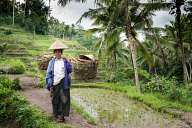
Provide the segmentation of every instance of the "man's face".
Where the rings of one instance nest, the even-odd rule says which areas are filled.
[[[55,57],[58,59],[60,59],[62,54],[62,50],[61,49],[58,49],[54,50]]]

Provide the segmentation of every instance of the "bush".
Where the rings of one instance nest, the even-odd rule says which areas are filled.
[[[147,83],[142,85],[142,92],[155,93],[159,93],[161,94],[170,100],[177,101],[184,104],[192,105],[192,84],[186,85],[187,86],[183,85],[181,86],[176,80],[175,78],[170,79],[160,76],[154,76],[156,77],[152,77],[150,81]]]
[[[0,62],[0,73],[3,74],[7,74],[5,73],[10,74],[23,74],[25,72],[25,68],[24,63],[20,60],[16,60],[10,59],[12,60],[7,60]]]
[[[5,120],[9,118],[11,118],[11,120],[14,115],[15,114],[11,111],[15,109],[14,108],[10,109],[7,108],[12,107],[11,104],[12,104],[12,100],[10,100],[10,97],[13,95],[15,87],[14,82],[16,85],[16,82],[13,81],[4,76],[1,76],[0,79],[0,102],[1,100],[0,105],[0,121]],[[17,81],[17,85],[19,86],[18,83]]]
[[[14,90],[20,90],[21,88],[19,79],[11,80],[7,77],[3,76],[1,76],[0,79],[0,87],[8,88]]]
[[[176,101],[174,100],[179,101],[183,98],[181,98],[183,94],[183,92],[181,88],[177,87],[173,86],[175,87],[169,88],[171,89],[166,91],[169,92],[165,95],[169,98],[168,99]]]
[[[190,84],[186,86],[185,89],[182,90],[182,96],[180,100],[182,103],[192,105],[192,84]]]
[[[4,76],[1,76],[0,79],[0,86],[3,87],[7,88],[11,88],[11,86],[13,82],[11,80]]]
[[[7,43],[4,43],[0,42],[0,52],[1,54],[5,52],[7,49]]]
[[[17,74],[21,74],[24,73],[25,69],[24,63],[22,61],[18,60],[17,60],[13,62],[12,60],[13,64],[12,62],[11,67],[9,71],[9,72],[15,74],[13,73]]]
[[[138,70],[139,78],[140,80],[145,81],[145,82],[150,80],[151,76],[146,70],[140,69]]]
[[[13,93],[13,91],[11,89],[0,86],[0,101],[1,99],[0,106],[0,122],[5,121],[9,118],[12,118],[13,114],[13,113],[9,111],[11,110],[6,109],[10,106],[11,102],[9,99],[10,97]]]
[[[17,90],[21,90],[20,81],[18,78],[16,79],[14,79],[12,83],[12,89]]]
[[[164,95],[168,95],[166,94],[170,93],[170,91],[175,89],[177,87],[178,83],[174,78],[170,79],[168,79],[162,76],[157,76],[156,74],[156,76],[151,78],[151,79],[148,83],[144,84],[143,83],[142,90],[144,92],[155,92],[160,93]]]
[[[12,24],[12,16],[3,16],[5,17],[0,16],[0,24],[8,24],[8,25]]]
[[[174,87],[169,90],[166,96],[171,100],[176,100],[184,104],[192,105],[192,85],[184,85],[181,87]]]
[[[6,35],[14,34],[13,33],[10,29],[8,30],[7,30],[3,33]]]
[[[121,68],[117,68],[116,70],[112,70],[108,72],[105,72],[109,74],[106,75],[108,79],[106,80],[110,82],[115,82],[130,81],[133,85],[134,83],[134,72],[132,68],[128,68],[125,67]],[[141,70],[138,70],[139,79],[146,82],[147,81],[149,81],[151,76],[150,75],[146,70],[145,70],[139,69]]]

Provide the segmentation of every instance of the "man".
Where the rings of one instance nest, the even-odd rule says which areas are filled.
[[[55,57],[51,59],[48,65],[46,77],[46,88],[51,92],[52,102],[53,112],[54,116],[58,122],[64,122],[65,120],[64,116],[69,116],[70,108],[70,89],[71,81],[70,74],[72,71],[72,67],[69,61],[68,61],[64,58],[62,58],[63,49],[65,49],[67,48],[63,43],[59,41],[55,41],[49,49],[54,51]]]

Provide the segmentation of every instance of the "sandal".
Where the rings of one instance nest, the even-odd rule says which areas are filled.
[[[58,116],[56,121],[59,122],[64,122],[65,120],[62,116]]]

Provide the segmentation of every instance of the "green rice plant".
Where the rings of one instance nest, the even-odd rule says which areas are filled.
[[[78,105],[77,104],[75,101],[72,101],[72,106],[76,112],[83,116],[88,122],[89,123],[95,125],[96,125],[96,120],[84,110],[84,108]]]
[[[102,82],[104,83],[89,83],[75,84],[71,86],[74,88],[100,88],[104,89],[113,90],[117,92],[125,93],[126,94],[128,98],[136,100],[141,102],[154,109],[155,110],[160,111],[167,112],[174,115],[175,116],[180,116],[176,113],[173,113],[168,110],[170,109],[174,109],[182,111],[191,112],[192,112],[192,108],[191,105],[186,104],[182,104],[182,102],[177,101],[173,101],[169,99],[165,96],[154,93],[141,93],[135,86],[127,85],[120,83],[106,83]]]

